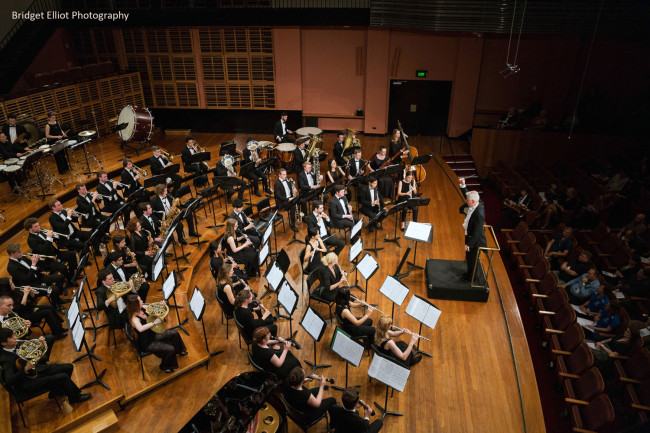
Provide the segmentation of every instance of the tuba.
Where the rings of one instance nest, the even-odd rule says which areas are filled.
[[[154,303],[148,304],[145,310],[146,314],[148,315],[147,319],[147,323],[153,322],[158,318],[162,319],[162,323],[153,325],[151,330],[157,333],[163,333],[166,329],[164,321],[169,311],[169,306],[163,301]]]
[[[347,149],[351,147],[356,148],[360,148],[361,146],[360,141],[357,137],[353,138],[358,132],[348,128],[346,129],[346,133],[343,148],[343,153]],[[344,161],[347,162],[352,158],[353,158],[353,154],[351,154],[343,157]]]
[[[223,156],[221,160],[221,164],[225,167],[226,167],[228,174],[228,176],[236,176],[236,173],[234,168],[234,164],[235,160],[233,156],[228,154],[227,154]]]
[[[118,299],[128,293],[132,291],[131,285],[128,281],[124,282],[120,281],[115,283],[108,288],[109,292],[116,296]],[[113,308],[117,308],[117,299],[110,304]]]
[[[12,330],[15,337],[19,339],[26,335],[29,329],[25,320],[18,316],[13,316],[3,321],[2,328],[6,328]]]

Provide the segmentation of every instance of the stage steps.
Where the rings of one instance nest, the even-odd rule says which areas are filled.
[[[444,155],[442,158],[450,167],[458,177],[464,177],[466,180],[466,184],[470,190],[476,190],[480,193],[483,193],[479,180],[474,161],[471,155],[466,153],[460,153],[462,154]]]
[[[115,433],[120,430],[117,418],[113,410],[109,409],[75,428],[69,431],[69,433]]]

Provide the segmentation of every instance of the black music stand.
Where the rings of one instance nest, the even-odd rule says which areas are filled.
[[[414,157],[410,164],[411,165],[413,166],[427,164],[425,163],[429,162],[432,157],[432,153],[427,155],[421,155]],[[416,173],[416,181],[418,184],[422,181],[419,179],[417,179],[417,170]]]
[[[370,254],[366,253],[366,255],[359,261],[355,265],[355,273],[356,271],[360,272],[365,281],[365,290],[361,289],[365,294],[365,301],[367,301],[368,283],[369,279],[373,277],[379,268],[379,264],[377,262]]]
[[[388,298],[392,303],[391,318],[394,318],[394,313],[395,305],[401,306],[409,292],[408,287],[402,283],[396,278],[393,276],[388,275],[380,288],[379,292]]]
[[[149,178],[145,178],[143,182],[145,188],[149,188],[155,186],[159,184],[163,184],[167,185],[166,178],[168,177],[164,174],[158,174],[160,175],[156,175]]]
[[[308,365],[312,367],[312,374],[314,374],[318,368],[329,368],[332,366],[328,364],[317,364],[317,352],[316,343],[322,339],[326,326],[325,320],[314,310],[310,307],[308,307],[300,323],[303,328],[312,338],[314,342],[313,347],[313,362],[306,360],[303,361]]]
[[[404,210],[408,202],[404,201],[396,204],[387,212],[383,218],[384,219],[391,215],[395,214],[394,238],[388,238],[384,239],[384,242],[392,242],[396,244],[400,248],[402,247],[398,241],[401,237],[397,236],[397,232],[398,220],[397,214]]]
[[[292,315],[296,309],[299,297],[298,295],[288,282],[285,277],[277,293],[278,306],[276,311],[278,318],[283,318],[289,320],[290,328],[290,336],[285,340],[291,341],[298,350],[301,350],[301,345],[294,339],[297,332],[292,330]],[[288,315],[282,315],[278,312],[280,306],[285,309]]]
[[[84,389],[94,384],[100,384],[110,391],[112,389],[102,380],[107,370],[106,368],[98,374],[93,361],[94,356],[96,359],[97,357],[88,346],[85,336],[85,330],[83,322],[81,318],[81,313],[79,308],[77,308],[77,316],[74,320],[73,325],[69,328],[70,330],[69,334],[73,343],[74,349],[77,353],[81,351],[82,345],[85,349],[87,353],[76,359],[79,360],[86,356],[87,356],[94,374],[95,378],[84,385],[79,388]],[[74,302],[78,303],[78,299]]]
[[[230,141],[221,143],[220,145],[219,156],[228,155],[235,157],[235,159],[239,159],[240,155],[236,152],[236,142],[233,140]]]
[[[354,367],[359,367],[365,349],[362,345],[352,339],[350,335],[337,326],[334,331],[330,345],[330,349],[345,361],[345,387],[348,388],[348,368],[351,363]]]
[[[101,268],[98,266],[96,256],[98,251],[94,251],[94,245],[97,240],[98,244],[104,244],[106,248],[106,244],[107,243],[103,242],[104,236],[109,230],[110,226],[110,219],[105,219],[94,229],[90,237],[87,242],[92,248],[94,253],[93,258],[98,272]]]
[[[351,159],[349,160],[348,161],[348,165],[350,162],[354,153],[354,151],[359,147],[351,146],[346,149],[344,149],[341,155],[341,158],[345,159],[346,157],[350,157]]]
[[[323,195],[327,195],[334,191],[334,190],[337,185],[342,185],[343,183],[343,179],[339,179],[338,181],[331,183],[325,186],[325,188],[323,192]]]
[[[179,263],[180,260],[185,259],[188,263],[190,263],[187,257],[190,254],[185,254],[181,243],[181,249],[182,255],[180,256],[177,254],[175,241],[173,239],[173,234],[176,230],[178,226],[178,215],[173,221],[165,239],[162,244],[157,254],[163,254],[171,240],[174,253],[174,259],[173,259],[176,263],[176,271],[179,275],[182,280],[184,280],[182,273],[189,268],[180,268]]]
[[[422,336],[422,325],[425,324],[428,328],[434,329],[440,316],[441,312],[437,307],[426,299],[414,294],[408,304],[405,311],[407,314],[416,319],[419,323],[419,329],[418,334]],[[430,354],[419,350],[420,342],[420,338],[415,349],[415,354],[421,354],[430,357],[434,356]]]
[[[171,297],[175,303],[171,304],[168,304],[170,308],[175,308],[178,325],[175,325],[168,329],[174,329],[178,328],[182,330],[186,335],[190,335],[183,325],[189,320],[186,318],[181,321],[180,316],[178,310],[183,307],[178,305],[175,296],[175,291],[178,286],[174,270],[168,276],[163,285],[163,298],[166,302]]]
[[[359,215],[358,214],[360,209],[360,203],[358,197],[358,188],[359,184],[366,184],[368,176],[364,175],[359,175],[350,180],[346,185],[346,187],[354,187],[354,199],[356,206],[355,214]]]
[[[302,205],[302,203],[308,204],[312,201],[316,199],[319,199],[324,192],[325,187],[321,186],[318,188],[312,189],[309,191],[305,193],[303,193],[298,196]],[[310,211],[309,206],[307,209],[309,214]]]
[[[274,166],[277,162],[277,158],[276,157],[273,157],[265,159],[256,167],[257,172],[258,171],[265,171],[270,168]],[[269,171],[267,171],[267,179],[268,184],[265,186],[270,189],[270,179],[268,176]],[[267,193],[268,198],[272,196]]]
[[[350,272],[355,272],[355,281],[353,285],[349,286],[350,289],[355,288],[360,290],[365,293],[364,289],[358,284],[358,279],[357,260],[360,254],[363,250],[363,240],[361,236],[357,236],[351,243],[350,247],[348,251],[348,256],[349,262],[353,264],[353,268]]]
[[[289,256],[283,248],[277,255],[275,259],[272,259],[270,266],[268,266],[264,274],[264,278],[266,279],[268,284],[264,285],[266,291],[259,297],[262,299],[270,292],[276,292],[281,286],[281,284],[291,264]]]
[[[246,188],[246,182],[236,177],[232,176],[215,176],[212,183],[217,184],[221,187],[226,186],[230,186],[234,187],[239,186],[239,188]],[[226,204],[226,209],[224,214],[223,212],[224,217],[222,221],[224,221],[229,218],[230,213],[228,211],[228,200],[225,200]]]
[[[388,391],[390,387],[401,392],[404,388],[410,374],[409,369],[385,356],[375,352],[368,371],[368,375],[373,378],[386,385],[385,400],[383,407],[376,402],[374,404],[379,409],[382,414],[381,420],[388,415],[395,416],[403,416],[403,414],[396,412],[388,411]]]
[[[384,249],[383,247],[377,247],[377,238],[378,226],[388,215],[388,211],[384,207],[372,218],[368,222],[364,227],[368,227],[373,224],[375,225],[374,236],[374,244],[373,248],[367,248],[364,250],[373,252],[377,257],[378,252]]]
[[[432,243],[433,228],[432,224],[409,221],[406,225],[405,234],[405,239],[410,240],[411,241],[398,266],[394,274],[394,277],[400,280],[410,274],[414,268],[423,269],[425,268],[415,264],[417,251],[417,242]],[[415,243],[414,261],[409,263],[411,266],[409,270],[404,274],[400,274],[401,269],[413,248]],[[412,230],[408,230],[410,226]]]
[[[249,193],[249,200],[252,204],[252,193],[251,191],[253,187],[252,182],[249,178],[250,174],[254,172],[256,168],[255,163],[251,161],[240,165],[240,171],[239,175],[243,178],[247,179],[249,182],[247,185],[245,182],[245,186]]]
[[[298,207],[298,212],[300,212],[299,204],[300,200],[300,196],[296,196],[292,197],[288,200],[287,204],[287,208],[288,212],[294,212],[294,207]],[[296,238],[297,231],[292,229],[293,234],[291,239],[287,245],[291,245],[295,243],[304,244],[306,243],[301,240]],[[298,222],[297,219],[299,218],[295,218],[294,223],[294,228]]]
[[[188,302],[188,306],[193,315],[196,320],[201,322],[204,336],[205,347],[208,354],[208,358],[206,364],[206,369],[209,370],[210,368],[210,359],[212,356],[216,356],[224,352],[220,351],[211,352],[208,343],[207,335],[203,318],[206,303],[204,298],[201,292],[197,286],[195,286],[190,301]]]
[[[208,242],[200,240],[200,234],[197,232],[198,226],[198,221],[195,210],[196,210],[197,206],[201,203],[201,199],[195,198],[196,199],[191,199],[189,204],[185,210],[181,213],[185,219],[189,216],[193,219],[194,223],[195,233],[199,236],[195,236],[197,241],[193,242],[189,242],[190,244],[198,246],[198,251],[201,252],[201,244]]]
[[[217,229],[225,224],[218,224],[216,220],[216,209],[214,203],[214,201],[218,193],[218,186],[211,186],[197,192],[197,196],[202,197],[211,207],[211,212],[213,216],[213,224],[206,227],[210,229],[215,229],[215,234],[219,233]]]

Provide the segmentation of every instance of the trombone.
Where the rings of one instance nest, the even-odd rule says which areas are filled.
[[[161,154],[167,159],[171,162],[173,161],[174,157],[174,155],[172,155],[168,152],[162,149],[160,149]]]
[[[73,216],[77,217],[81,216],[85,218],[88,218],[89,216],[89,214],[87,214],[81,213],[73,209],[66,208],[65,211],[72,210],[72,212]]]
[[[59,238],[62,237],[68,239],[69,237],[70,236],[65,234],[54,232],[53,233],[55,238]],[[49,231],[47,230],[41,229],[40,231],[45,234]],[[43,257],[42,255],[41,257]]]
[[[144,178],[148,176],[148,171],[139,167],[135,165],[133,165],[132,168],[134,171],[142,177]]]
[[[431,340],[425,337],[407,330],[400,328],[394,325],[391,326],[391,327],[399,331],[401,331],[415,336],[419,338],[423,339],[427,341],[431,341]]]
[[[39,256],[39,260],[54,259],[58,258],[55,256],[43,255],[32,253],[27,253],[26,255],[31,257],[34,256]]]

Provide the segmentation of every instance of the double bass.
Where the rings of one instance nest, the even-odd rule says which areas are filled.
[[[405,150],[408,151],[407,154],[411,161],[418,156],[418,152],[416,148],[409,146],[407,138],[404,132],[401,124],[399,120],[398,121],[397,129],[401,132],[401,137],[404,143],[404,148],[397,154],[394,157],[398,155],[402,155],[402,159],[405,159],[405,156],[401,153]],[[414,176],[418,184],[424,181],[426,177],[426,170],[420,165],[408,167],[410,164],[406,164],[408,170],[414,171]]]

